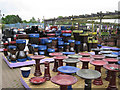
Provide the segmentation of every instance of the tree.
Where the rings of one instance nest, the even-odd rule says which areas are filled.
[[[22,23],[22,19],[17,15],[8,15],[4,18],[3,16],[2,19],[2,23],[5,24],[9,24]]]
[[[29,23],[37,23],[37,22],[33,16],[32,19],[30,19]]]

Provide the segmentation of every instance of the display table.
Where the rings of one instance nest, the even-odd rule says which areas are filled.
[[[28,60],[24,62],[20,62],[12,63],[6,58],[6,55],[5,57],[3,53],[2,57],[3,59],[7,64],[10,68],[14,68],[24,66],[30,65],[34,65],[35,64],[35,60]],[[45,60],[46,62],[46,60],[50,62],[53,62],[55,60],[52,58],[46,57],[46,59],[41,60],[40,63],[44,63]]]
[[[28,78],[25,78],[21,76],[20,78],[21,80],[22,85],[26,88],[30,88],[34,90],[34,89],[38,88],[36,89],[44,89],[42,88],[47,89],[49,88],[52,89],[54,88],[55,89],[59,88],[59,86],[55,84],[54,84],[50,81],[46,81],[45,83],[38,85],[34,85],[29,82],[29,79],[32,77],[34,77],[33,73],[31,73]],[[73,90],[80,89],[84,90],[83,89],[85,84],[84,83],[84,79],[83,79],[76,75],[74,75],[78,80],[78,82],[76,84],[72,85]],[[91,87],[95,89],[98,89],[96,88],[100,89],[104,89],[108,87],[109,82],[104,79],[103,78],[103,83],[105,84],[101,85],[98,85],[100,86],[92,84],[92,86]],[[106,69],[102,68],[102,76],[100,77],[105,78],[106,77],[105,73]],[[57,72],[53,72],[51,69],[50,72],[51,77],[52,77],[58,74]],[[117,87],[118,89],[118,83],[119,81],[118,76],[116,80],[118,81],[116,81]],[[91,69],[94,69],[93,65],[89,65],[90,70]],[[78,64],[78,67],[81,67],[81,64]],[[45,75],[43,74],[41,77],[42,77]],[[43,71],[42,73],[44,73]]]
[[[101,73],[95,70],[87,69],[82,69],[78,71],[77,70],[77,75],[82,78],[85,79],[85,89],[83,90],[91,90],[91,80],[94,79],[99,78],[101,75]]]

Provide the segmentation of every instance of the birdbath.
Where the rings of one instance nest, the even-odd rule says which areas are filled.
[[[94,60],[90,61],[91,64],[95,66],[95,70],[99,71],[101,74],[101,67],[104,65],[108,64],[108,62],[103,60]],[[103,85],[103,81],[102,81],[101,77],[98,78],[93,81],[94,86],[95,85]]]
[[[67,58],[69,59],[65,59],[62,61],[66,63],[66,66],[72,66],[76,67],[77,65],[76,64],[81,60],[75,59]]]
[[[102,51],[110,51],[112,49],[108,48],[101,48]]]
[[[82,69],[88,69],[88,64],[90,60],[91,62],[92,58],[88,57],[83,57],[78,59],[82,62],[83,62]]]
[[[64,54],[59,52],[55,52],[53,53],[49,53],[49,56],[60,56]]]
[[[106,58],[102,60],[108,61],[109,64],[113,64],[118,62],[118,59],[112,58]],[[110,76],[111,71],[109,69],[106,77],[105,80],[107,81],[111,80],[110,79],[111,74]]]
[[[83,57],[80,55],[68,55],[69,58],[73,59],[77,59]]]
[[[75,52],[63,52],[64,55],[70,55],[75,54]]]
[[[71,66],[62,66],[57,69],[57,70],[62,73],[64,73],[70,75],[71,75],[75,73],[79,70],[81,69],[79,68],[78,68]],[[73,89],[72,88],[71,84],[70,86],[68,86],[69,89]]]
[[[117,55],[111,54],[105,54],[104,56],[107,58],[117,58]]]
[[[91,90],[91,81],[92,79],[96,79],[100,77],[101,75],[101,73],[95,70],[87,69],[82,69],[76,72],[78,76],[84,79],[85,79],[85,89],[83,90]]]
[[[60,90],[67,90],[67,86],[72,85],[76,83],[78,81],[76,77],[69,75],[60,74],[58,75],[57,75],[51,78],[51,82],[53,82],[55,84],[60,85]]]
[[[69,58],[66,56],[56,56],[54,57],[53,57],[55,61],[54,62],[54,66],[53,71],[56,72],[57,72],[57,68],[61,66],[63,66],[63,59]]]
[[[111,54],[113,52],[111,51],[102,51],[99,53],[104,54]]]
[[[116,83],[116,72],[119,72],[120,70],[120,65],[114,64],[106,64],[108,65],[104,65],[103,67],[108,70],[111,71],[110,74],[111,72],[111,76],[108,87],[107,86],[107,90],[117,90]]]
[[[92,59],[93,58],[96,60],[101,60],[105,58],[103,55],[92,55]]]
[[[36,63],[35,67],[35,71],[34,76],[38,76],[42,75],[40,68],[40,60],[46,57],[42,55],[35,55],[30,57],[30,58],[34,59]]]
[[[87,52],[82,52],[78,54],[81,55],[83,57],[89,57],[91,54]]]
[[[95,55],[98,55],[101,50],[102,49],[96,48],[92,48],[94,49],[90,49],[95,52]]]

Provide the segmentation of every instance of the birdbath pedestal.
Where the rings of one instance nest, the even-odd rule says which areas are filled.
[[[91,90],[91,80],[98,78],[101,76],[101,73],[95,70],[87,69],[82,69],[76,72],[76,74],[80,77],[84,79],[85,79],[85,89],[83,90]]]
[[[30,58],[34,59],[36,63],[35,67],[35,71],[34,76],[38,76],[42,75],[40,68],[40,60],[46,57],[42,55],[35,55],[30,57]]]

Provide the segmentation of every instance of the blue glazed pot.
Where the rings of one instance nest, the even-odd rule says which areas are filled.
[[[28,60],[32,60],[33,59],[28,56],[27,58]]]
[[[46,43],[52,43],[52,40],[46,40]]]
[[[64,43],[64,45],[69,45],[69,43]]]
[[[40,51],[39,53],[40,55],[44,55],[46,54],[42,51]]]
[[[29,77],[30,72],[31,68],[29,67],[24,67],[20,68],[23,78],[24,77],[25,78]]]
[[[40,41],[41,44],[45,44],[47,42],[45,41],[49,39],[45,38],[41,38]]]
[[[25,45],[26,41],[27,40],[23,40],[19,39],[20,40],[16,40],[16,43],[24,43]]]
[[[46,51],[50,53],[55,52],[55,49],[52,49],[50,48]]]
[[[39,46],[35,44],[30,45],[35,48],[38,48]]]
[[[39,38],[39,34],[29,34],[29,37]]]
[[[75,43],[76,45],[80,45],[82,43],[80,41],[76,41]]]
[[[18,62],[24,62],[28,59],[26,58],[22,59],[17,59]]]
[[[45,45],[39,45],[38,48],[38,50],[42,50],[42,51],[47,49],[47,46]]]
[[[17,47],[12,45],[7,47],[10,49],[16,48]]]
[[[62,35],[66,37],[68,37],[72,35],[68,33],[67,33],[63,33]]]
[[[62,41],[64,39],[62,37],[58,37],[58,41]]]
[[[58,41],[58,45],[64,45],[64,41]]]
[[[50,37],[49,40],[57,40],[59,38],[55,37]]]
[[[68,43],[74,43],[76,41],[74,40],[68,40]]]

